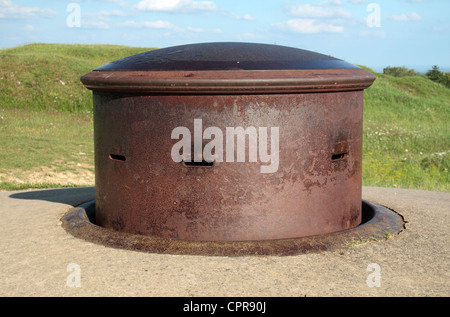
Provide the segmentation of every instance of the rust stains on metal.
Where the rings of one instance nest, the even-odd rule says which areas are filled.
[[[239,94],[272,93],[324,92],[360,90],[369,87],[374,80],[373,75],[361,69],[340,70],[295,70],[261,71],[193,71],[188,74],[178,71],[133,71],[127,72],[109,71],[95,71],[82,77],[83,84],[89,89],[100,91],[138,93],[169,94]]]
[[[336,58],[325,55],[290,47],[262,44],[225,42],[227,43],[206,43],[176,46],[142,53],[109,63],[82,77],[82,81],[87,88],[100,91],[169,94],[236,94],[283,93],[333,91],[359,90],[367,88],[375,80],[375,76],[358,67]]]
[[[98,225],[123,232],[162,238],[196,241],[242,241],[287,239],[331,233],[357,227],[361,222],[361,179],[363,90],[373,82],[374,76],[357,67],[331,57],[306,51],[269,45],[233,43],[209,43],[152,51],[109,64],[82,77],[83,84],[94,91],[94,123],[96,182],[96,220]],[[201,157],[196,162],[174,161],[171,153],[176,141],[171,136],[175,128],[184,127],[195,134],[195,120],[201,120],[203,125],[199,132],[203,138],[206,127],[214,127],[223,132],[221,144],[227,143],[226,130],[231,128],[279,129],[277,169],[271,173],[260,172],[268,162],[261,159],[261,152],[257,152],[256,160],[249,159],[251,150],[250,139],[245,140],[243,161],[217,160],[210,162]],[[236,152],[238,145],[223,146],[223,158]],[[204,148],[211,138],[195,142],[192,148]],[[266,151],[273,143],[269,135]],[[240,69],[234,69],[237,59]]]
[[[367,201],[362,201],[362,211],[363,221],[361,225],[351,229],[328,234],[289,239],[254,241],[194,241],[162,238],[154,236],[127,233],[108,229],[95,224],[95,201],[93,201],[72,209],[61,218],[62,224],[66,231],[78,238],[94,243],[114,248],[153,253],[210,256],[291,256],[300,254],[339,250],[345,248],[349,244],[355,241],[384,241],[388,232],[391,237],[403,232],[405,223],[402,216],[387,208]]]

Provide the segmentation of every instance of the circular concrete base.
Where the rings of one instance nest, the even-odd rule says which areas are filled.
[[[0,267],[0,296],[34,296],[131,297],[232,297],[293,297],[337,296],[341,297],[432,296],[448,297],[450,293],[450,243],[450,233],[448,226],[450,211],[450,193],[395,188],[363,187],[362,199],[387,207],[404,217],[405,227],[398,235],[377,241],[371,239],[365,244],[362,239],[334,251],[310,252],[293,256],[220,256],[176,255],[134,251],[109,247],[77,238],[62,227],[61,218],[75,207],[95,199],[95,187],[35,190],[0,191],[0,234],[1,248]],[[79,272],[81,285],[73,285],[73,275]],[[379,284],[373,285],[375,273],[379,274]]]
[[[284,256],[338,249],[362,242],[383,240],[402,231],[405,223],[401,215],[383,206],[363,200],[362,205],[362,223],[357,227],[347,230],[324,235],[313,236],[289,239],[253,241],[192,241],[161,238],[143,235],[132,234],[111,230],[95,225],[95,201],[91,201],[72,209],[61,218],[62,224],[66,231],[76,237],[98,244],[114,248],[164,254],[181,255],[226,256],[252,256],[269,255]]]

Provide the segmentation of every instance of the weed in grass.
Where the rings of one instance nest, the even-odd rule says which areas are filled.
[[[353,240],[344,244],[344,248],[352,248],[367,244],[373,242],[378,242],[382,240],[373,236],[365,239],[364,239],[360,237],[359,239]],[[390,232],[386,231],[383,235],[383,241],[388,240],[392,238],[392,234]]]

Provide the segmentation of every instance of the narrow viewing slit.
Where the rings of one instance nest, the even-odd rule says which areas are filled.
[[[187,161],[183,161],[183,163],[185,166],[192,167],[209,167],[213,166],[214,162],[203,161],[199,162],[192,161],[188,162]]]
[[[349,153],[338,153],[340,154],[336,154],[332,155],[331,160],[334,161],[343,159],[347,158],[348,154]]]
[[[111,160],[118,161],[126,161],[126,157],[122,155],[114,154],[110,154],[109,157]]]

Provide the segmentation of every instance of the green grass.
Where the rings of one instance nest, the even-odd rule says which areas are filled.
[[[4,109],[21,109],[47,111],[61,111],[83,113],[92,112],[92,101],[91,92],[84,87],[79,79],[83,75],[104,64],[121,58],[150,50],[152,48],[134,48],[122,46],[106,45],[73,45],[51,44],[30,44],[14,48],[0,50],[0,107]]]
[[[63,112],[52,112],[18,109],[0,109],[0,189],[20,189],[24,187],[47,187],[49,183],[63,185],[71,184],[75,185],[80,184],[91,185],[93,181],[94,168],[93,153],[93,128],[92,115]]]
[[[81,84],[79,78],[93,69],[114,60],[146,51],[150,49],[108,45],[81,45],[32,44],[0,51],[0,190],[70,186],[93,185],[93,142],[92,93]],[[376,82],[365,91],[364,115],[363,186],[397,187],[450,192],[449,168],[450,142],[450,90],[421,76],[397,77],[381,74],[365,68],[378,76]]]
[[[43,189],[66,188],[83,187],[87,186],[83,184],[84,185],[69,183],[62,184],[60,183],[52,183],[44,182],[28,183],[6,182],[0,182],[0,191],[24,190],[27,189]]]
[[[376,73],[377,79],[373,85],[365,91],[364,109],[363,160],[363,184],[367,186],[396,187],[440,191],[450,191],[449,171],[450,167],[450,89],[429,80],[421,76],[397,77]]]
[[[373,236],[365,239],[361,238],[357,239],[353,239],[352,241],[347,242],[342,246],[345,248],[353,248],[373,242],[377,242],[381,240],[385,240],[384,241],[391,239],[393,235],[390,232],[386,231],[383,236],[382,238],[377,238]]]

